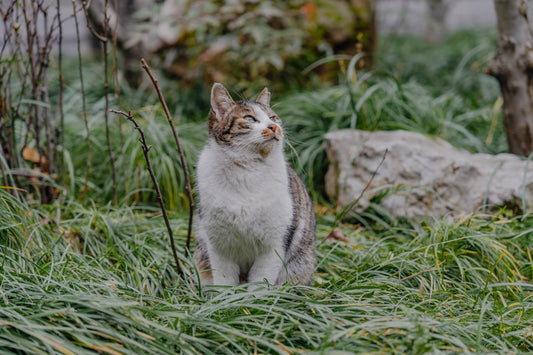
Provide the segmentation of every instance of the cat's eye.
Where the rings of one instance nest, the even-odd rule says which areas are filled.
[[[258,121],[252,116],[248,116],[250,115],[246,116],[243,119],[248,122],[250,123],[254,123]]]

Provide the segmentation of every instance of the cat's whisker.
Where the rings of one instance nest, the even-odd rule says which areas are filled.
[[[290,140],[285,139],[285,145],[289,147],[291,152],[292,152],[291,156],[296,158],[298,168],[299,167],[303,166],[300,156],[297,151],[293,144],[292,144]]]

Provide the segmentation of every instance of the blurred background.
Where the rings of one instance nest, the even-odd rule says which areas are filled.
[[[443,30],[447,32],[465,29],[492,27],[496,25],[496,18],[492,0],[455,0],[451,1],[419,0],[373,0],[376,15],[377,29],[380,34],[401,33],[410,33],[425,37],[428,27],[432,27],[437,16],[443,25]],[[72,53],[76,51],[76,36],[74,20],[72,16],[72,0],[60,0],[64,21],[64,50]],[[86,51],[90,49],[89,43],[91,36],[85,25],[86,19],[82,16],[80,31],[83,37],[82,48]],[[154,0],[135,1],[144,9],[161,2]],[[432,15],[432,6],[440,12],[440,14]],[[446,5],[439,8],[434,5],[439,3]],[[528,11],[532,11],[531,0]],[[5,28],[0,28],[1,35]]]
[[[338,0],[305,2],[300,0],[286,1],[229,1],[221,5],[216,1],[150,0],[129,0],[116,2],[104,0],[83,2],[88,10],[83,14],[81,1],[76,5],[68,0],[53,1],[38,1],[47,12],[60,10],[62,21],[62,53],[76,54],[78,34],[83,55],[98,55],[102,43],[87,28],[87,20],[101,32],[106,4],[110,35],[115,34],[117,45],[124,53],[122,65],[129,83],[137,86],[139,78],[139,57],[156,57],[161,59],[161,65],[179,80],[189,84],[202,75],[206,81],[227,81],[231,84],[238,84],[236,90],[244,90],[241,80],[258,82],[257,87],[288,76],[302,84],[300,72],[317,61],[335,55],[353,55],[364,52],[366,57],[359,65],[370,65],[380,37],[389,35],[412,34],[431,42],[442,41],[446,33],[467,29],[496,28],[493,0]],[[77,32],[72,9],[78,11],[79,26]],[[42,29],[43,17],[36,16]],[[4,25],[0,30],[1,37],[7,29]],[[239,70],[231,70],[228,66],[240,66]],[[56,44],[53,49],[56,54],[59,49]],[[281,72],[277,78],[273,71]]]
[[[0,4],[2,48],[0,144],[3,149],[3,185],[26,186],[36,200],[50,201],[62,194],[79,197],[90,191],[90,198],[116,202],[119,195],[130,201],[152,201],[151,186],[135,137],[126,123],[109,113],[110,109],[130,110],[144,121],[149,140],[159,147],[155,164],[171,206],[183,206],[183,175],[175,158],[168,129],[155,119],[161,112],[161,107],[139,59],[145,58],[156,74],[175,121],[179,126],[191,167],[205,140],[205,119],[209,110],[209,89],[214,81],[223,82],[235,98],[253,98],[265,85],[270,88],[276,109],[284,119],[290,138],[288,154],[291,162],[306,179],[317,200],[323,198],[326,158],[324,134],[345,127],[372,131],[404,129],[442,138],[472,152],[498,153],[507,151],[501,113],[502,100],[497,81],[483,72],[496,54],[496,17],[492,0],[384,0],[275,1],[235,0],[222,2],[214,0],[98,0],[84,1],[52,0],[22,1],[9,0]]]

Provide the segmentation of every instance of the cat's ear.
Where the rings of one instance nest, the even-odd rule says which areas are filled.
[[[271,95],[267,88],[265,87],[258,96],[255,101],[262,104],[266,106],[269,106],[270,104],[270,99]]]
[[[211,106],[215,114],[218,119],[222,119],[230,108],[235,103],[226,89],[223,85],[219,83],[215,83],[212,88],[211,93]]]

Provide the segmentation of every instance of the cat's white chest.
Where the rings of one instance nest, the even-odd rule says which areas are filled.
[[[288,185],[288,177],[284,159],[252,168],[244,168],[222,161],[219,156],[208,151],[204,151],[199,161],[198,170],[198,183],[201,206],[201,220],[199,227],[208,239],[211,248],[220,254],[236,261],[242,265],[250,264],[259,255],[275,250],[278,254],[283,255],[283,238],[289,227],[292,220],[292,202]]]

